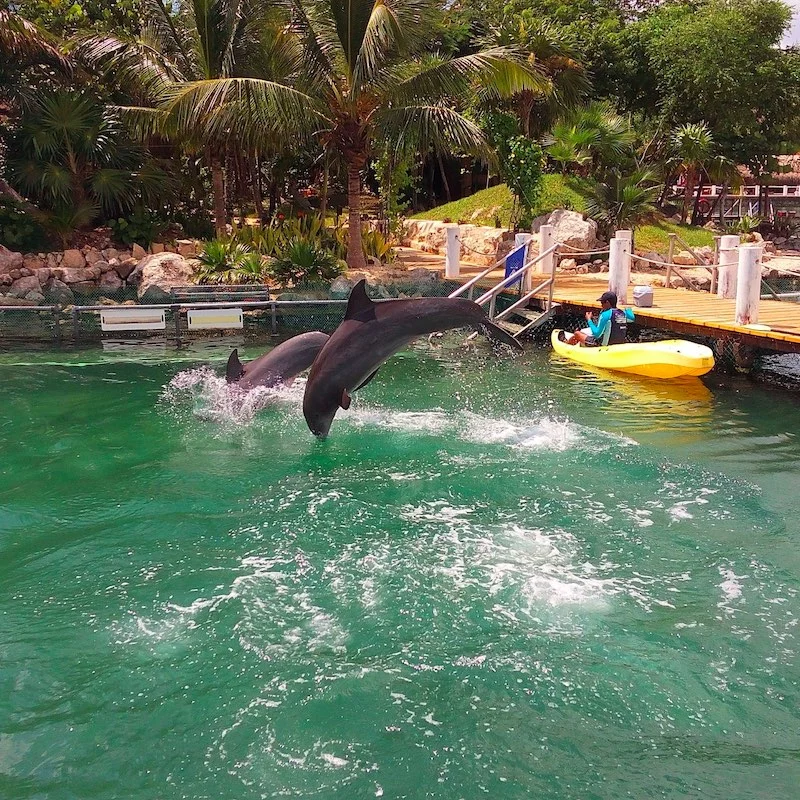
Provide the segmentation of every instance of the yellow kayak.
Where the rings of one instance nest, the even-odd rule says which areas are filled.
[[[559,339],[561,331],[557,329],[553,331],[551,338],[552,345],[556,353],[581,364],[656,378],[675,378],[685,376],[698,376],[708,373],[715,365],[712,349],[705,346],[684,340],[675,339],[656,342],[628,343],[602,347],[582,347],[578,345],[571,345]]]

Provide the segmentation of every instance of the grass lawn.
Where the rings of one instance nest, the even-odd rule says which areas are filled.
[[[455,223],[460,221],[471,224],[494,226],[496,216],[504,229],[509,226],[514,196],[504,183],[478,192],[468,197],[413,215],[412,219],[449,220]],[[706,229],[662,220],[655,223],[643,225],[636,229],[634,235],[634,246],[639,252],[654,251],[666,256],[668,249],[670,233],[677,233],[690,247],[713,246],[713,234]],[[537,216],[559,208],[566,208],[585,213],[586,198],[592,184],[588,180],[557,174],[546,174],[544,178],[543,190],[535,212]]]
[[[701,227],[679,224],[662,220],[662,221],[637,227],[634,232],[634,248],[639,252],[654,251],[666,256],[669,246],[669,233],[677,233],[690,247],[713,246],[714,241],[712,232]],[[676,252],[685,248],[680,243],[676,243]]]
[[[412,219],[449,220],[455,223],[460,220],[469,224],[495,226],[495,216],[499,218],[500,226],[505,228],[509,226],[514,196],[505,184],[499,184],[465,198],[413,215]],[[566,208],[581,212],[585,211],[585,195],[588,185],[587,181],[558,174],[546,174],[544,178],[544,182],[542,194],[535,210],[535,215],[544,214],[556,208]]]

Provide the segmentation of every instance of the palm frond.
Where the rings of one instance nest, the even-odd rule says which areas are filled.
[[[399,104],[410,104],[416,101],[433,101],[445,97],[461,97],[472,92],[474,88],[485,97],[509,97],[518,92],[525,90],[544,92],[549,90],[549,82],[545,75],[534,65],[529,64],[515,48],[496,47],[474,54],[456,58],[439,60],[430,67],[399,81],[391,92],[392,101]],[[387,83],[391,83],[391,78],[397,76],[397,69],[389,73]]]
[[[72,72],[72,63],[51,40],[48,34],[31,22],[12,10],[4,9],[0,11],[0,58],[9,64],[20,66],[37,63],[51,64],[67,74]]]
[[[309,96],[280,83],[252,78],[224,78],[175,84],[163,93],[161,106],[175,122],[177,130],[190,133],[198,131],[219,142],[232,134],[249,143],[270,142],[277,136],[306,136],[318,126],[321,116]]]
[[[484,158],[490,157],[491,147],[482,130],[464,116],[444,105],[419,105],[398,108],[384,107],[375,116],[376,137],[386,141],[397,152],[417,152],[424,153],[431,149],[438,152],[453,152],[468,153]]]

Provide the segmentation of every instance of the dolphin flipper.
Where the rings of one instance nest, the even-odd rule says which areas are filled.
[[[506,345],[518,351],[523,351],[523,347],[520,342],[513,338],[510,334],[494,323],[486,319],[479,324],[479,328],[492,342]]]
[[[379,370],[377,369],[369,375],[361,384],[353,389],[354,392],[359,390],[365,386],[373,380],[377,374]]]
[[[233,383],[239,381],[244,374],[245,370],[238,356],[238,349],[234,349],[228,360],[226,368],[226,381],[229,383]]]

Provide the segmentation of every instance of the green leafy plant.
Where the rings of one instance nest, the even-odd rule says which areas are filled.
[[[242,284],[263,282],[265,275],[265,264],[261,254],[253,251],[248,246],[232,240],[224,240],[216,239],[205,244],[203,251],[197,256],[200,263],[197,275],[199,283],[216,284]]]
[[[634,228],[648,216],[655,212],[654,203],[658,196],[661,187],[656,181],[654,173],[648,170],[640,169],[629,175],[623,175],[616,171],[611,171],[604,180],[598,183],[587,203],[587,213],[598,222],[605,236],[620,228]]]
[[[510,140],[508,148],[509,152],[502,169],[507,183],[514,193],[519,205],[517,224],[524,229],[529,229],[533,220],[533,213],[542,191],[543,179],[544,154],[541,147],[531,139],[518,135]]]
[[[734,223],[727,225],[725,229],[726,233],[733,234],[747,235],[757,230],[764,222],[764,218],[757,216],[744,215]]]
[[[367,258],[372,257],[377,259],[382,263],[392,262],[395,255],[391,239],[385,236],[381,231],[373,229],[368,229],[362,232],[362,242],[364,253]]]
[[[11,201],[0,200],[0,243],[9,249],[24,252],[45,250],[49,245],[49,238],[42,224],[29,213]]]
[[[108,220],[107,225],[111,228],[115,241],[127,245],[138,244],[146,248],[166,229],[167,223],[146,209],[138,207],[129,215]]]
[[[283,285],[290,283],[296,286],[301,283],[316,281],[330,281],[343,273],[343,265],[341,261],[333,252],[320,247],[311,240],[299,238],[293,238],[287,242],[281,253],[269,265],[270,274]]]

